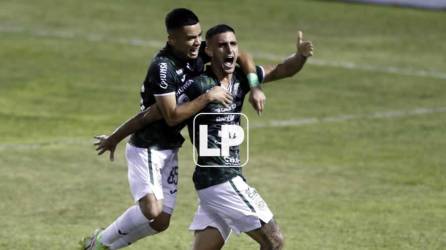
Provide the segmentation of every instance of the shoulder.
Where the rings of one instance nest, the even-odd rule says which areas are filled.
[[[204,93],[205,93],[215,85],[215,84],[214,80],[210,77],[204,74],[197,76],[187,81],[185,85],[185,92],[192,98],[196,97]]]
[[[155,94],[163,94],[168,93],[175,92],[177,85],[181,82],[176,73],[177,69],[173,60],[165,56],[156,56],[152,61],[149,67],[148,73],[147,77],[148,81],[152,83],[154,87],[153,92]]]
[[[204,91],[210,88],[214,85],[215,85],[215,81],[212,78],[205,74],[200,74],[202,75],[197,76],[192,79],[193,83],[192,85],[193,85],[197,88],[202,89],[200,90]]]
[[[150,66],[150,68],[155,69],[159,69],[159,70],[163,69],[164,70],[175,69],[175,62],[170,58],[166,56],[162,56],[158,55],[152,59]]]

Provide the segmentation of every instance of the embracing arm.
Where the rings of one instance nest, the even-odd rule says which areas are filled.
[[[232,98],[228,92],[219,86],[217,86],[206,93],[201,95],[193,101],[177,106],[176,101],[175,94],[169,95],[165,95],[156,97],[157,102],[120,125],[110,136],[104,135],[94,136],[97,140],[94,144],[99,155],[101,155],[106,151],[110,151],[110,160],[114,161],[114,154],[117,144],[129,135],[141,129],[148,124],[158,120],[165,119],[168,125],[172,126],[176,125],[190,117],[201,110],[210,102],[217,101],[227,106],[232,100]]]
[[[313,46],[311,42],[302,40],[302,36],[303,36],[301,31],[299,31],[298,34],[296,46],[297,48],[297,52],[284,60],[283,62],[276,65],[272,65],[264,66],[265,73],[265,77],[264,82],[268,82],[277,80],[292,76],[301,70],[306,62],[307,58],[313,55]]]
[[[164,119],[169,126],[174,126],[191,117],[195,114],[202,110],[208,104],[211,102],[217,102],[221,103],[227,107],[232,101],[232,96],[226,90],[219,86],[215,86],[210,90],[191,101],[178,105],[176,101],[175,93],[167,95],[155,96],[156,101],[159,108]]]

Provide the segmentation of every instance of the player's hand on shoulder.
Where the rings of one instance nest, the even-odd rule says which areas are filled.
[[[303,35],[302,31],[298,31],[297,40],[297,55],[300,55],[306,58],[311,57],[313,54],[313,45],[311,41],[309,41],[303,40]]]
[[[232,96],[227,90],[220,86],[215,86],[207,92],[208,97],[210,102],[216,102],[221,104],[227,107],[232,103]]]
[[[258,115],[260,116],[264,109],[264,105],[266,100],[266,97],[262,90],[258,87],[251,88],[251,89],[249,97],[249,101],[254,109],[255,109]]]
[[[109,136],[105,135],[100,135],[94,137],[97,141],[93,144],[96,146],[96,150],[98,153],[98,155],[102,155],[105,151],[110,151],[110,157],[109,155],[110,161],[114,161],[114,154],[117,144],[117,143],[112,140]]]

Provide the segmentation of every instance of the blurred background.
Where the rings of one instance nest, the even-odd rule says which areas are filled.
[[[110,163],[107,156],[98,157],[92,145],[94,135],[111,133],[117,126],[139,110],[139,91],[151,58],[165,43],[164,15],[172,9],[179,7],[191,8],[199,17],[203,31],[218,23],[227,23],[235,28],[241,49],[250,52],[259,65],[277,63],[296,51],[297,30],[303,30],[304,39],[313,41],[316,53],[296,77],[265,85],[268,106],[260,118],[247,103],[244,109],[250,120],[250,162],[244,169],[249,184],[257,188],[272,210],[286,238],[286,249],[446,249],[446,91],[446,50],[445,1],[393,1],[385,5],[364,4],[359,1],[288,0],[280,1],[226,1],[72,0],[60,1],[0,0],[0,228],[0,249],[76,249],[78,240],[98,227],[106,227],[132,203],[128,186],[123,142],[118,149],[115,162]],[[197,203],[191,177],[194,168],[190,143],[186,142],[180,153],[180,189],[175,213],[169,230],[157,236],[142,240],[128,249],[190,249],[193,237],[187,228],[192,219]],[[258,249],[246,235],[238,237],[233,235],[224,249]],[[430,9],[435,2],[441,10]],[[415,8],[421,3],[427,8]]]

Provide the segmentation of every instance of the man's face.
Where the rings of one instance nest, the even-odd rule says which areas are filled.
[[[218,68],[221,68],[223,73],[229,74],[233,73],[236,65],[236,61],[238,56],[238,45],[234,32],[226,32],[225,33],[221,33],[214,36],[209,40],[207,45],[207,49],[208,55],[212,57],[212,64]]]
[[[201,33],[202,35],[201,27],[199,23],[192,25],[184,26],[172,32],[169,36],[169,43],[173,46],[175,50],[179,52],[184,56],[190,59],[194,59],[198,57],[199,49],[201,42]]]

